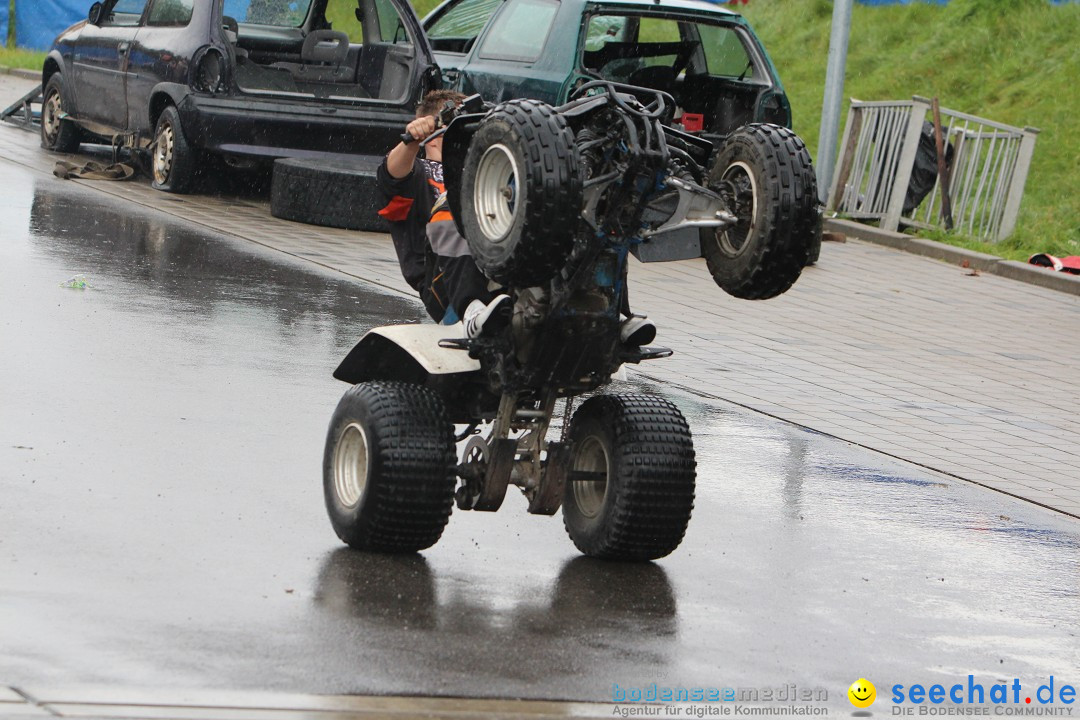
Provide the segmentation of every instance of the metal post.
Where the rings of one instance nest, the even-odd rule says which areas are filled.
[[[831,186],[835,163],[840,114],[842,109],[845,73],[853,0],[834,0],[834,7],[822,112],[821,126],[818,146],[817,159],[818,184],[820,199],[824,202]]]
[[[1025,126],[1021,140],[1018,156],[1009,185],[1009,189],[1003,216],[1002,223],[997,236],[994,240],[999,241],[1007,237],[1014,231],[1027,177],[1033,156],[1036,139],[1040,129]]]
[[[923,124],[931,108],[930,101],[920,96],[913,96],[910,113],[908,117],[903,143],[899,151],[899,158],[896,166],[892,190],[887,210],[879,225],[883,230],[898,231],[904,202],[916,157]]]

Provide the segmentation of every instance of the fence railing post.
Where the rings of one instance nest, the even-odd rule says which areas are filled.
[[[880,224],[880,228],[894,232],[898,230],[904,202],[916,157],[923,124],[931,106],[928,99],[914,95],[901,153],[899,158],[891,195],[887,211]]]
[[[827,201],[827,211],[835,211],[851,173],[857,143],[862,123],[862,110],[856,106],[857,101],[852,97],[840,152],[840,167],[833,177]]]
[[[1016,164],[1009,182],[1009,189],[1000,227],[996,239],[1000,241],[1008,236],[1014,231],[1018,217],[1019,209],[1032,159],[1037,136],[1040,132],[1038,128],[1025,127],[1023,131]]]

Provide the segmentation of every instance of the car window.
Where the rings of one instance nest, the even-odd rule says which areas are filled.
[[[554,20],[558,5],[557,0],[515,0],[508,2],[496,19],[483,40],[479,53],[482,58],[530,62],[539,58]]]
[[[245,23],[271,25],[283,27],[299,27],[304,23],[312,0],[224,0],[224,16],[235,18],[238,22]]]
[[[358,5],[357,0],[329,0],[325,12],[326,20],[330,23],[331,29],[344,32],[348,35],[351,43],[360,45],[363,41],[362,25],[355,15]]]
[[[503,0],[462,0],[441,15],[426,31],[434,50],[461,53],[466,53],[492,15]]]
[[[391,42],[395,44],[407,45],[411,43],[403,21],[391,0],[375,0],[376,9],[383,42]]]
[[[590,19],[587,30],[585,47],[586,51],[597,51],[602,49],[607,42],[625,42],[628,37],[629,19],[624,16],[595,16]]]
[[[194,0],[154,0],[147,18],[147,25],[154,26],[162,26],[183,27],[189,23],[193,14]]]
[[[711,75],[739,78],[752,81],[758,73],[739,35],[733,28],[721,26],[699,24],[698,28],[704,48],[707,66],[707,72]]]
[[[101,24],[109,26],[134,26],[138,25],[148,0],[118,0],[113,6],[110,16]]]
[[[639,20],[638,38],[633,38],[639,42],[677,42],[681,40],[679,21],[663,18],[644,17]]]
[[[761,72],[747,50],[742,36],[731,26],[686,20],[635,15],[594,15],[589,18],[581,62],[583,67],[607,79],[638,84],[640,79],[650,79],[646,84],[651,87],[662,81],[669,84],[680,74],[707,75],[755,81]],[[670,70],[645,70],[648,68],[670,68]],[[660,89],[669,89],[669,85],[663,84]]]

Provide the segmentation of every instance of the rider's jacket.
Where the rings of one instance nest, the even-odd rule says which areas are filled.
[[[464,310],[473,299],[480,299],[486,303],[493,297],[487,288],[488,282],[476,266],[446,204],[446,194],[441,163],[421,158],[415,159],[411,174],[398,180],[389,174],[385,158],[377,171],[377,181],[385,206],[377,212],[389,222],[391,234],[404,278],[419,294],[430,316],[438,322],[456,320],[464,315]]]

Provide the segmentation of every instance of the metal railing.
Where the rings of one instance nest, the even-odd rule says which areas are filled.
[[[911,101],[851,102],[836,174],[829,195],[826,209],[859,220],[878,220],[882,229],[897,231],[901,224],[923,228],[950,229],[996,243],[1013,232],[1039,129],[1013,127],[940,107],[941,126],[949,169],[948,197],[951,201],[951,228],[947,222],[939,176],[932,189],[915,208],[905,213],[905,203],[923,129],[932,107],[928,99],[916,96]]]

